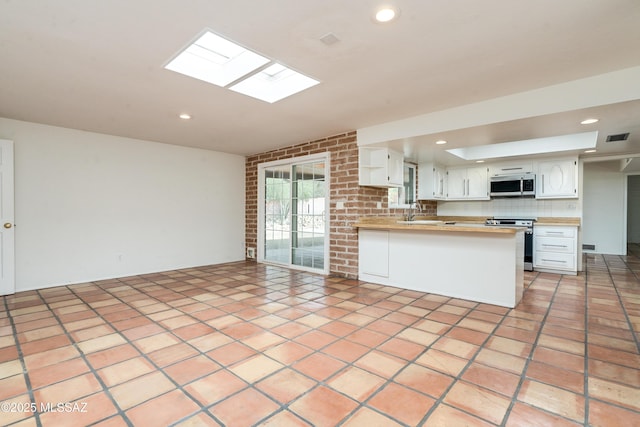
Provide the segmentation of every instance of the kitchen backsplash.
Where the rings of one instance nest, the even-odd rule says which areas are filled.
[[[529,217],[533,218],[540,217],[581,217],[582,211],[580,200],[575,199],[539,200],[527,198],[501,198],[488,201],[438,201],[437,214],[443,216],[483,216],[490,217],[494,216],[511,217]]]

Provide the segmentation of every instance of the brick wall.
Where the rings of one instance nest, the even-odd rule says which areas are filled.
[[[246,246],[257,248],[258,178],[258,165],[261,163],[326,152],[330,153],[330,252],[330,271],[332,275],[357,279],[358,269],[358,231],[352,226],[360,216],[394,216],[402,214],[401,210],[389,209],[387,201],[387,190],[382,188],[362,187],[358,185],[358,151],[355,131],[321,139],[250,156],[246,160]],[[436,202],[424,202],[423,205],[427,208],[426,215],[436,215]]]

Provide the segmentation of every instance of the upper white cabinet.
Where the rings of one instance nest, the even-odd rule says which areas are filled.
[[[489,200],[488,167],[473,167],[471,168],[451,168],[447,169],[447,191],[446,199],[451,200],[462,199]]]
[[[578,172],[577,159],[572,158],[570,159],[562,159],[546,161],[540,161],[538,164],[538,170],[536,196],[537,199],[556,198],[578,198],[577,186],[578,180]]]
[[[496,176],[522,174],[529,174],[534,172],[534,167],[532,162],[499,162],[501,163],[489,164],[489,170],[490,176]]]
[[[403,153],[382,147],[359,147],[359,185],[365,186],[382,187],[403,187],[403,182],[404,162]]]
[[[446,195],[445,187],[446,179],[446,171],[444,167],[434,163],[426,163],[422,164],[419,164],[418,169],[419,178],[418,199],[421,200],[438,200],[445,199]]]

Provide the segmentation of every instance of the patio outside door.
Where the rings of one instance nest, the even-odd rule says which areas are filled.
[[[258,261],[276,263],[308,270],[324,272],[329,270],[326,261],[328,251],[327,230],[328,198],[327,179],[327,161],[324,155],[322,159],[289,159],[289,163],[267,164],[261,167],[260,220]]]

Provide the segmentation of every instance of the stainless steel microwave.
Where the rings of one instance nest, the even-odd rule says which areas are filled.
[[[506,175],[492,176],[490,179],[490,197],[535,197],[535,174],[519,174],[517,175]]]

